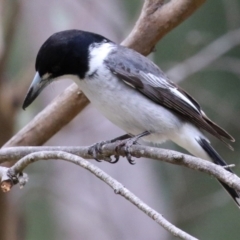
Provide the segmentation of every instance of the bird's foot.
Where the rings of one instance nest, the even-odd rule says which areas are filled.
[[[89,147],[88,154],[92,156],[96,161],[100,162],[102,161],[98,159],[98,156],[102,154],[102,147],[106,144],[113,143],[117,141],[121,140],[121,141],[130,137],[130,135],[126,134],[119,137],[115,138],[111,140],[103,141],[96,143]],[[117,163],[119,159],[119,157],[118,155],[114,155],[115,160],[110,157],[106,156],[102,156],[101,158],[106,161],[110,163]]]
[[[113,163],[117,162],[119,159],[119,154],[118,154],[121,148],[124,147],[124,151],[127,159],[130,164],[133,165],[135,164],[135,162],[132,158],[131,151],[131,147],[135,144],[136,144],[139,139],[144,136],[146,136],[150,134],[148,131],[146,131],[142,133],[130,138],[125,141],[120,141],[120,143],[116,146],[115,150],[117,154],[116,156],[115,154],[115,161],[111,163]]]
[[[98,159],[99,154],[103,153],[102,152],[102,147],[106,144],[110,143],[112,141],[103,141],[96,143],[89,147],[88,154],[92,156],[97,162],[101,162],[102,161]],[[107,157],[103,157],[101,158],[107,161],[111,162],[111,158]]]

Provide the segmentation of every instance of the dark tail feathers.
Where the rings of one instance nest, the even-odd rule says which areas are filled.
[[[222,166],[226,166],[227,164],[215,150],[210,144],[207,140],[203,139],[199,139],[198,142],[201,146],[206,152],[213,161],[216,164]],[[240,193],[219,180],[218,180],[220,183],[231,196],[239,208],[240,208]],[[233,173],[231,169],[225,169],[227,170],[232,173]]]

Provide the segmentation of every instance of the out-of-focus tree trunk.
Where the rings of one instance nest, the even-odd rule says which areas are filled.
[[[13,103],[9,97],[8,99],[5,93],[6,93],[6,89],[2,86],[1,91],[2,89],[0,96],[0,146],[2,146],[13,134],[15,114],[13,113],[15,112],[13,108],[14,102]],[[15,235],[16,231],[16,227],[15,223],[16,219],[13,214],[14,214],[14,211],[12,211],[13,206],[11,206],[11,204],[9,200],[9,196],[5,194],[2,192],[0,192],[0,239],[3,240],[17,240],[16,236]]]
[[[13,135],[14,131],[16,111],[19,105],[18,94],[15,94],[15,90],[8,82],[5,77],[5,72],[13,41],[16,28],[19,9],[19,1],[15,1],[10,3],[4,0],[0,0],[0,146],[4,145],[9,138]],[[5,195],[4,193],[0,192],[0,240],[17,240],[16,231],[16,223],[17,219],[15,215],[14,206],[11,205],[10,196]],[[6,12],[9,14],[6,17]]]

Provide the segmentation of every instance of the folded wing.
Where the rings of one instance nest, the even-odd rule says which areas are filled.
[[[122,47],[110,53],[105,63],[109,70],[128,85],[135,89],[154,102],[167,108],[178,114],[187,121],[191,122],[198,127],[207,131],[222,141],[231,149],[233,148],[226,142],[226,140],[234,141],[234,138],[224,130],[209,119],[201,109],[200,105],[186,92],[168,79],[164,73],[152,62],[141,55],[129,49]],[[118,51],[116,55],[116,51]]]

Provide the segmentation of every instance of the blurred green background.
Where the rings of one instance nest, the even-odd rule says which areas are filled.
[[[83,170],[60,162],[36,163],[27,169],[30,179],[29,183],[21,192],[16,188],[7,195],[0,194],[0,227],[0,236],[1,240],[83,239],[173,239],[173,237],[130,204],[113,193],[108,187]],[[43,41],[54,32],[65,29],[76,28],[97,32],[118,42],[122,41],[132,29],[140,13],[143,1],[98,0],[61,0],[7,1],[1,0],[0,7],[1,26],[0,31],[0,108],[1,145],[24,126],[70,83],[69,81],[52,86],[26,112],[20,109],[25,94],[34,74],[34,63],[36,54]],[[199,102],[208,116],[229,132],[236,140],[233,153],[219,141],[210,136],[212,144],[229,164],[236,164],[234,171],[240,175],[240,110],[240,47],[240,2],[236,0],[208,0],[197,12],[163,38],[156,47],[156,51],[150,56],[172,80],[177,82]],[[104,169],[164,216],[182,229],[200,239],[239,239],[240,229],[240,212],[231,199],[213,177],[181,167],[147,159],[139,159],[135,167],[129,166],[123,158],[118,165],[110,166],[104,163],[98,165]],[[89,105],[80,116],[49,141],[46,145],[86,145],[120,135],[121,131],[113,126]],[[170,143],[165,143],[162,147],[185,151]]]

